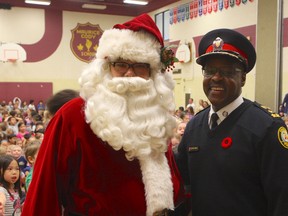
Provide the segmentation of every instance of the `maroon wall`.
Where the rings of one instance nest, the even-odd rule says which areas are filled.
[[[1,101],[5,100],[6,102],[11,101],[16,97],[20,98],[22,102],[26,101],[28,104],[30,99],[34,99],[35,103],[36,106],[39,101],[39,100],[43,100],[45,102],[53,93],[53,84],[49,82],[0,82],[0,101]]]

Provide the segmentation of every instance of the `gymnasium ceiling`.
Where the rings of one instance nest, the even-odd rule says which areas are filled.
[[[123,3],[123,0],[51,0],[51,4],[48,6],[44,6],[29,4],[24,3],[25,0],[0,0],[0,8],[5,9],[13,9],[13,7],[39,8],[44,9],[62,10],[69,11],[82,12],[102,14],[116,15],[131,16],[137,16],[143,13],[148,13],[173,3],[181,1],[179,0],[146,0],[150,3],[144,6],[127,4]],[[96,9],[86,9],[82,8],[82,4],[86,4],[99,5],[105,7],[106,5],[106,9],[102,10]]]

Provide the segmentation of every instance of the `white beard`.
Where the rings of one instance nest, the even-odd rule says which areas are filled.
[[[128,160],[148,155],[153,151],[158,152],[165,152],[167,148],[167,140],[172,131],[169,131],[174,120],[170,113],[161,106],[158,101],[159,99],[152,80],[147,80],[136,77],[128,78],[114,78],[111,80],[106,80],[104,83],[97,86],[95,94],[88,99],[85,112],[87,120],[90,124],[93,131],[103,140],[108,142],[116,151],[122,148],[126,152],[126,156]]]
[[[112,78],[107,74],[103,75],[101,80],[93,77],[87,72],[91,77],[83,76],[80,81],[84,87],[81,93],[82,97],[86,98],[86,106],[85,111],[86,119],[94,133],[104,141],[106,141],[113,149],[118,150],[123,149],[126,153],[126,159],[131,160],[137,158],[139,161],[145,187],[145,192],[147,208],[147,216],[151,215],[156,211],[163,210],[164,208],[173,209],[173,187],[170,170],[165,153],[167,149],[167,144],[168,138],[172,136],[176,124],[171,112],[174,109],[173,94],[171,98],[171,83],[164,78],[155,78],[156,82],[151,79],[147,80],[138,77]],[[84,81],[87,81],[88,85],[83,85]],[[91,84],[91,80],[98,83]]]

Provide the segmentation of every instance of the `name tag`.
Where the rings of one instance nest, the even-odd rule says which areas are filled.
[[[189,146],[188,148],[188,152],[195,152],[199,151],[200,147],[199,149],[199,146]]]

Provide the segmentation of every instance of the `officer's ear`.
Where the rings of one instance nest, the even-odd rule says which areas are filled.
[[[244,70],[241,75],[241,87],[243,87],[245,85],[246,81],[246,74],[247,74]]]

